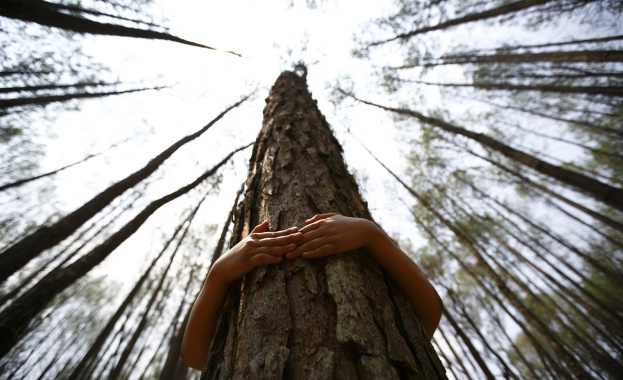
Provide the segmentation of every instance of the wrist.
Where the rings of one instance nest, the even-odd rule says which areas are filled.
[[[219,260],[217,260],[209,271],[206,279],[206,283],[209,282],[211,286],[229,286],[232,281],[228,279],[225,272],[221,267]]]
[[[364,228],[362,229],[364,238],[364,242],[363,246],[367,249],[371,251],[375,249],[378,244],[378,242],[383,240],[386,236],[384,232],[373,222],[369,220],[365,219],[361,219],[362,223],[364,223]]]

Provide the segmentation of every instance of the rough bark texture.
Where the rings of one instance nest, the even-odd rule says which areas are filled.
[[[364,250],[313,260],[298,259],[283,262],[277,266],[260,267],[233,286],[221,316],[202,378],[207,379],[249,378],[254,379],[312,379],[445,378],[445,371],[434,350],[412,313],[404,296]],[[268,220],[274,230],[304,225],[304,220],[317,213],[336,212],[351,216],[370,218],[369,211],[343,161],[341,148],[308,91],[305,78],[291,72],[284,72],[278,78],[269,95],[264,113],[263,127],[257,139],[251,159],[246,195],[237,212],[232,242],[236,242],[263,220]]]

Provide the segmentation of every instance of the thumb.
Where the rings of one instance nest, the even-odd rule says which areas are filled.
[[[269,225],[269,223],[266,219],[252,230],[252,233],[257,233],[265,231],[268,227]]]

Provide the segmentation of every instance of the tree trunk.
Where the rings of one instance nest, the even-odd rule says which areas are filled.
[[[233,285],[220,318],[202,378],[207,379],[253,378],[272,379],[290,378],[303,379],[446,378],[444,368],[401,292],[366,252],[362,250],[314,260],[298,259],[285,261],[278,265],[258,268]],[[370,218],[366,203],[362,200],[353,177],[349,174],[343,161],[341,148],[308,91],[305,78],[291,72],[284,72],[279,77],[270,92],[264,112],[263,127],[257,139],[251,159],[246,195],[236,215],[232,243],[237,242],[263,220],[268,220],[273,230],[302,225],[305,220],[317,213],[336,212],[351,216]]]
[[[42,106],[57,102],[63,102],[75,99],[100,98],[103,97],[130,93],[151,90],[158,90],[162,88],[156,87],[154,88],[144,88],[121,91],[95,92],[84,92],[59,95],[53,95],[29,97],[23,97],[3,99],[0,100],[0,112],[7,113],[6,110],[20,106]]]
[[[192,46],[204,48],[212,50],[220,50],[215,48],[187,40],[162,32],[151,30],[141,29],[106,23],[102,23],[78,16],[58,11],[64,6],[40,0],[3,0],[0,4],[0,15],[5,17],[17,19],[28,22],[32,22],[47,26],[60,28],[80,33],[129,37],[170,41]],[[239,56],[236,52],[226,51],[225,52]],[[75,12],[80,7],[73,7]],[[86,13],[94,13],[87,10]]]
[[[575,62],[619,62],[623,61],[623,51],[615,50],[582,50],[580,51],[562,51],[531,53],[518,53],[512,54],[508,53],[492,54],[462,54],[442,56],[438,58],[434,58],[418,60],[414,63],[396,67],[396,69],[405,69],[417,67],[432,67],[441,65],[462,64],[493,63],[511,63],[515,64],[522,63],[548,62],[552,63]]]
[[[344,95],[349,96],[362,103],[396,113],[411,116],[423,123],[438,127],[442,130],[463,136],[478,142],[485,147],[493,149],[497,152],[539,172],[556,179],[618,210],[623,211],[623,189],[619,189],[594,179],[559,166],[553,165],[539,159],[531,155],[515,149],[499,141],[481,133],[470,131],[445,122],[442,120],[425,116],[415,111],[403,108],[396,108],[384,106],[358,98],[349,93],[342,91]]]
[[[491,380],[495,379],[494,375],[493,375],[482,357],[479,352],[473,344],[471,339],[467,335],[463,329],[458,325],[453,316],[449,313],[447,308],[444,307],[443,314],[446,319],[454,329],[456,333],[462,340],[470,352],[472,356],[476,361],[486,378]]]
[[[517,85],[510,83],[488,83],[484,82],[464,83],[439,83],[420,81],[412,81],[412,83],[444,87],[472,87],[478,89],[490,91],[496,90],[517,91],[535,91],[547,93],[583,94],[592,95],[601,95],[611,97],[623,97],[623,87],[617,86],[563,86],[542,84],[538,85]]]
[[[476,13],[469,14],[453,19],[448,20],[435,25],[427,26],[405,33],[396,36],[389,39],[370,43],[369,46],[374,46],[381,45],[388,42],[398,40],[406,41],[415,36],[433,31],[447,29],[459,25],[483,20],[517,12],[536,6],[544,4],[552,0],[521,0],[495,8]]]

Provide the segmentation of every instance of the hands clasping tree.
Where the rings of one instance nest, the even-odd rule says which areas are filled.
[[[445,372],[434,350],[416,321],[402,293],[365,252],[351,252],[346,254],[307,261],[298,259],[255,269],[233,286],[219,321],[202,379],[226,379],[239,376],[268,379],[293,378],[320,379],[369,378],[445,378]],[[262,129],[253,148],[245,197],[236,213],[232,243],[236,243],[262,221],[267,219],[275,230],[301,224],[316,213],[333,212],[370,219],[369,211],[343,161],[340,146],[307,89],[305,67],[299,67],[298,73],[284,71],[276,81],[267,98]]]

